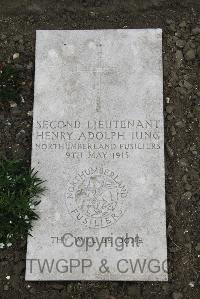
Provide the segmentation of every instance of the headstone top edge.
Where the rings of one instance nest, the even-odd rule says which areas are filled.
[[[123,32],[127,31],[131,32],[136,31],[140,32],[143,31],[156,31],[162,33],[163,29],[161,28],[123,28],[120,28],[116,29],[73,29],[75,30],[67,29],[40,29],[36,30],[36,33],[51,32],[93,32],[91,31],[96,32],[110,32],[119,31]]]

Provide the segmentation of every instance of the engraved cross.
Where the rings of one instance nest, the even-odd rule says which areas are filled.
[[[77,72],[90,72],[94,74],[95,76],[95,90],[97,91],[96,98],[96,111],[99,112],[101,111],[101,96],[102,74],[109,71],[114,70],[112,71],[116,70],[115,68],[111,68],[111,67],[108,68],[103,66],[102,63],[102,45],[99,41],[96,45],[97,49],[97,65],[93,67],[91,67],[81,68],[77,67]]]

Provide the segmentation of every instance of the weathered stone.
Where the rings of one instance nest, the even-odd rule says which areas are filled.
[[[38,210],[40,218],[35,224],[27,245],[26,280],[139,280],[167,280],[167,271],[162,267],[158,268],[155,259],[161,264],[167,259],[165,211],[163,107],[162,56],[162,34],[161,29],[127,30],[101,30],[37,31],[36,46],[36,58],[35,89],[32,150],[32,166],[39,171],[39,177],[46,179],[47,192],[42,196]],[[146,265],[142,272],[139,268],[133,274],[130,257],[143,263],[145,258],[153,263]],[[43,264],[46,259],[52,266],[51,271],[41,271],[38,261]],[[31,269],[29,260],[35,260]],[[120,242],[115,241],[120,237]]]

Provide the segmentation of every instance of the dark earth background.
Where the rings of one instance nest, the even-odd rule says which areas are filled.
[[[199,124],[200,110],[200,0],[191,1],[151,0],[147,1],[81,0],[70,1],[42,0],[38,1],[22,0],[0,0],[0,62],[11,62],[19,73],[19,78],[21,89],[21,96],[19,101],[0,101],[0,154],[10,158],[22,158],[30,166],[33,98],[35,35],[35,29],[86,29],[119,28],[154,28],[159,27],[163,29],[164,92],[165,130],[166,186],[167,222],[169,282],[38,282],[28,282],[24,281],[25,265],[26,242],[20,242],[6,250],[0,250],[0,298],[100,298],[104,299],[143,298],[171,298],[176,299],[187,298],[196,299],[200,298],[200,198],[200,158],[199,154],[200,136]]]

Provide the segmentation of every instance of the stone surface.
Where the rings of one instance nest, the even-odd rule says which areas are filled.
[[[37,31],[36,52],[35,95],[33,121],[32,166],[39,170],[39,175],[45,179],[47,189],[38,208],[40,219],[35,223],[32,235],[28,240],[26,271],[26,280],[167,280],[166,260],[167,256],[166,240],[164,174],[163,108],[162,55],[162,31],[158,29],[139,30],[44,31]]]

